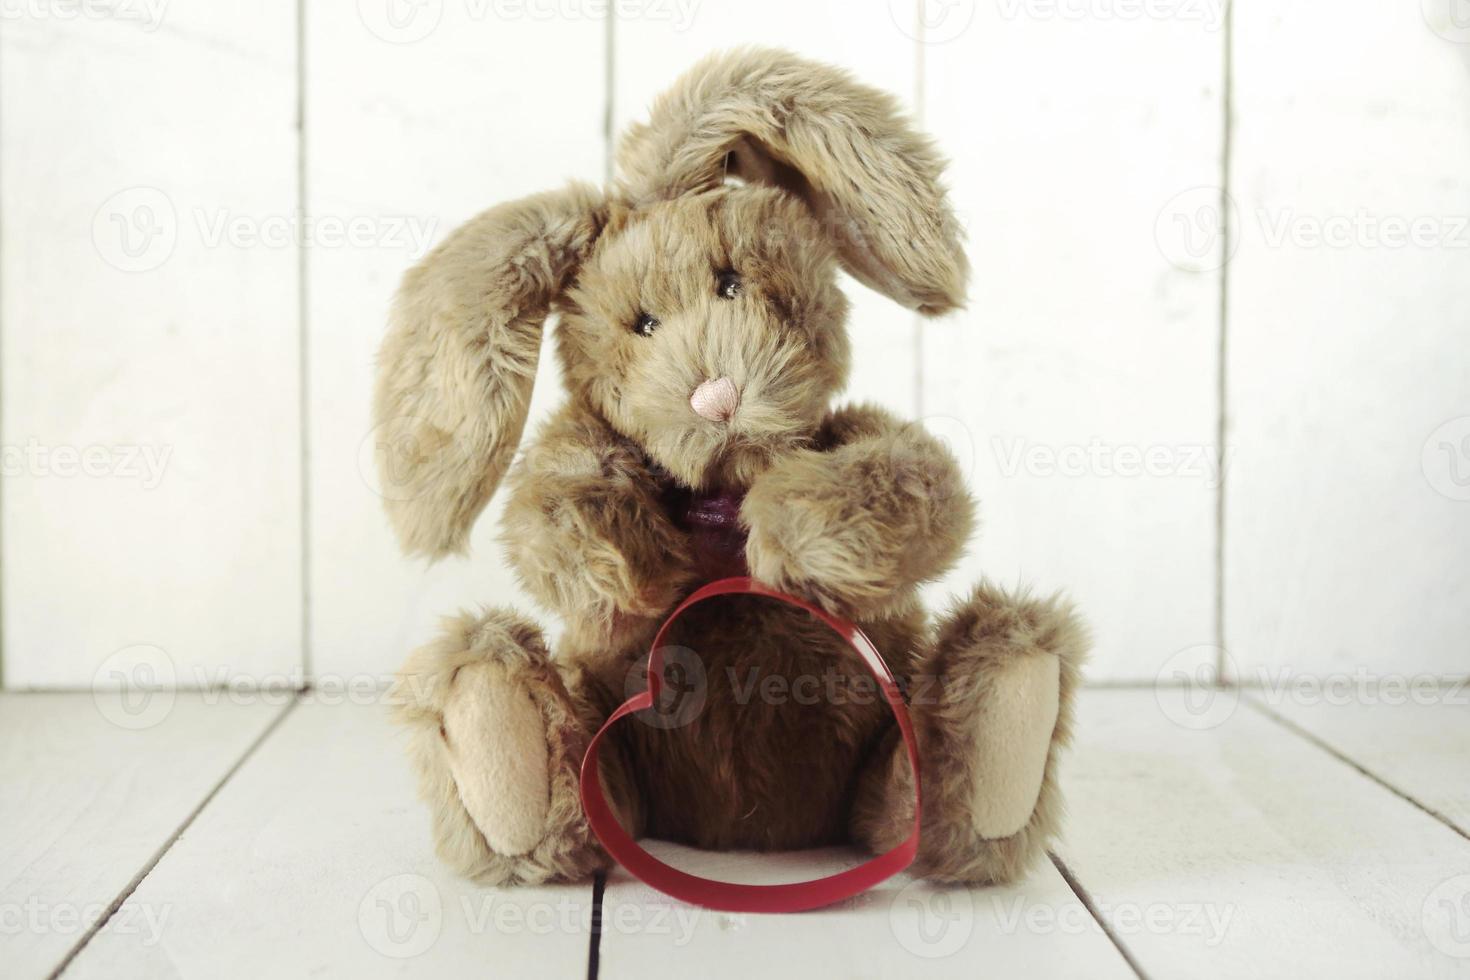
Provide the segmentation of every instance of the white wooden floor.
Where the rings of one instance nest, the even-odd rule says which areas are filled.
[[[160,695],[150,704],[99,703],[89,694],[0,695],[0,965],[4,977],[554,977],[944,976],[987,977],[1470,977],[1470,710],[1466,693],[1442,692],[1428,704],[1299,705],[1226,691],[1209,711],[1170,702],[1180,691],[1088,690],[1083,697],[1078,742],[1068,766],[1069,831],[1052,862],[1019,887],[943,890],[899,879],[840,908],[786,918],[716,914],[667,901],[619,872],[604,883],[499,891],[460,882],[436,865],[399,743],[380,706],[314,696]],[[749,882],[803,876],[852,859],[842,851],[750,859],[669,849],[689,865]]]

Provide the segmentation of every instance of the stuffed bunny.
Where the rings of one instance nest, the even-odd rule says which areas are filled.
[[[917,591],[954,565],[974,527],[973,503],[944,444],[874,405],[830,406],[848,376],[850,349],[837,267],[907,308],[937,316],[963,304],[968,269],[934,149],[889,97],[832,68],[774,50],[746,49],[704,60],[621,138],[617,179],[606,191],[579,184],[499,205],[465,223],[404,277],[382,348],[375,402],[387,512],[406,552],[433,557],[464,551],[469,530],[509,470],[502,539],[524,589],[564,623],[554,654],[534,620],[505,607],[457,615],[407,661],[395,688],[440,856],[461,873],[489,884],[578,879],[607,863],[578,801],[578,769],[592,732],[638,687],[654,632],[683,597],[711,578],[742,573],[860,624],[903,683],[920,748],[925,810],[916,873],[933,879],[996,883],[1022,875],[1058,829],[1057,758],[1067,738],[1086,634],[1067,605],[981,585],[932,622]],[[806,611],[753,596],[723,596],[690,609],[670,634],[681,683],[666,685],[694,709],[621,722],[602,754],[602,780],[627,831],[713,849],[794,849],[848,842],[880,852],[906,838],[913,819],[913,779],[893,717],[855,653]],[[517,457],[546,321],[552,312],[567,399]]]

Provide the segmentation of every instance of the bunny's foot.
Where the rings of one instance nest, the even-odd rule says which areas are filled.
[[[913,871],[932,880],[995,883],[1018,879],[1038,860],[1059,829],[1062,801],[1057,783],[1057,757],[1070,738],[1072,701],[1087,645],[1086,631],[1066,604],[1011,595],[984,583],[939,623],[932,649],[916,664],[910,687],[911,711],[919,739],[924,795],[920,852]],[[911,773],[901,743],[891,738],[862,777],[852,825],[855,839],[876,851],[887,850],[905,838],[913,818]]]
[[[413,653],[398,676],[394,691],[398,718],[413,731],[411,749],[423,797],[431,807],[434,839],[440,857],[465,876],[490,884],[580,879],[602,864],[602,855],[585,821],[578,796],[577,773],[587,742],[587,708],[574,700],[550,659],[539,628],[510,611],[490,610],[477,617],[466,614],[448,618],[441,636]]]

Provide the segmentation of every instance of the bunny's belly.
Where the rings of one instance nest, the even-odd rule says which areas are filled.
[[[622,726],[624,746],[646,807],[648,835],[709,848],[790,849],[838,843],[847,839],[847,818],[861,766],[894,722],[876,682],[857,655],[837,636],[805,612],[751,597],[733,596],[710,601],[689,611],[677,624],[665,652],[666,699],[655,718],[630,720]],[[896,673],[903,670],[919,623],[900,617],[867,630]]]

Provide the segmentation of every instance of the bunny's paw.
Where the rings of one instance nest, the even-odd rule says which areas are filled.
[[[743,502],[741,518],[748,530],[747,561],[753,576],[771,586],[808,597],[830,611],[856,618],[882,618],[911,601],[917,585],[938,577],[955,561],[973,525],[973,507],[950,454],[915,426],[863,439],[827,452],[807,451],[785,458],[756,480]]]

